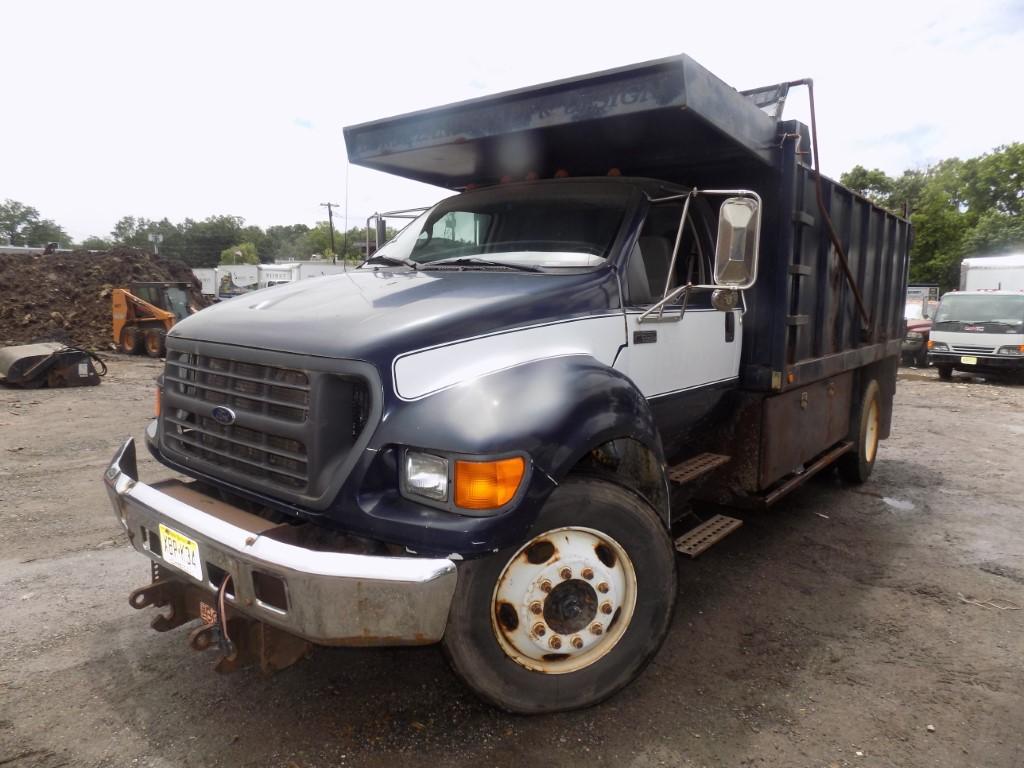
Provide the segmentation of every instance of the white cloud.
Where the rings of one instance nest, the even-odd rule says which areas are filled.
[[[5,105],[0,123],[0,195],[30,203],[77,235],[106,234],[121,214],[180,220],[230,212],[256,224],[312,222],[322,216],[319,201],[345,199],[346,166],[341,126],[502,90],[684,52],[739,89],[806,76],[815,78],[824,169],[835,176],[858,162],[894,173],[951,155],[970,156],[1023,137],[1024,107],[1016,96],[1024,29],[1017,5],[997,2],[827,2],[806,6],[759,3],[529,2],[495,4],[477,2],[361,4],[312,3],[7,3],[4,8]],[[352,166],[348,175],[350,225],[376,210],[432,203],[445,192]],[[807,120],[802,93],[793,92],[787,114]]]

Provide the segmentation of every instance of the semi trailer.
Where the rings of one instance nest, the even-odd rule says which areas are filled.
[[[222,672],[250,662],[274,670],[300,659],[313,645],[441,645],[455,673],[483,699],[510,712],[539,713],[583,707],[605,700],[638,676],[664,641],[677,603],[677,568],[752,515],[834,465],[851,484],[867,481],[890,429],[911,236],[910,224],[820,174],[813,128],[781,117],[786,96],[808,80],[737,92],[687,56],[677,56],[348,127],[345,136],[350,162],[456,192],[420,214],[356,271],[268,288],[206,310],[171,329],[159,392],[160,414],[146,429],[143,445],[161,464],[187,478],[142,482],[131,437],[121,444],[104,476],[110,499],[131,543],[151,563],[151,582],[130,594],[133,608],[161,607],[153,628],[165,631],[192,621],[191,646],[218,647]]]

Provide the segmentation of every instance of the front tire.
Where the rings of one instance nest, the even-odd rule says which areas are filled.
[[[850,483],[862,484],[869,478],[876,460],[881,428],[881,413],[880,388],[877,381],[872,378],[864,389],[860,400],[851,414],[851,426],[857,429],[853,450],[840,457],[837,464],[841,476]]]
[[[144,338],[141,329],[130,326],[123,329],[121,335],[121,348],[124,353],[130,355],[137,355],[142,351],[144,343]]]
[[[162,358],[165,354],[165,332],[155,329],[151,329],[145,332],[145,351],[147,355],[152,358]]]
[[[939,378],[944,381],[951,381],[953,377],[953,367],[946,365],[941,365],[936,367],[937,369]]]
[[[924,347],[918,351],[915,357],[915,366],[921,368],[927,368],[929,365],[927,349]]]
[[[508,548],[492,556],[460,564],[458,584],[442,646],[455,673],[481,698],[506,711],[523,714],[547,713],[588,707],[608,698],[636,678],[659,649],[669,629],[676,596],[675,554],[668,533],[652,508],[639,497],[622,487],[598,479],[569,479],[548,500],[522,546]]]

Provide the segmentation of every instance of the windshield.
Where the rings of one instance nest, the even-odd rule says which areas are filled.
[[[1024,295],[965,294],[948,294],[943,297],[934,319],[936,324],[947,322],[985,322],[1018,325],[1024,324]]]
[[[416,219],[374,254],[374,259],[386,258],[426,265],[446,261],[472,266],[472,262],[552,268],[576,268],[597,266],[606,260],[620,228],[632,189],[626,185],[587,183],[557,183],[488,188],[448,198]]]

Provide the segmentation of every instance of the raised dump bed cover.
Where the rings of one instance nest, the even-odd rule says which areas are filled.
[[[563,170],[573,176],[604,176],[613,168],[628,176],[650,176],[673,181],[672,168],[678,168],[684,181],[686,169],[740,160],[772,165],[776,156],[776,121],[746,97],[685,55],[681,55],[516,90],[344,128],[349,159],[351,163],[451,189],[498,182],[505,176],[518,181],[533,173],[543,179]]]

